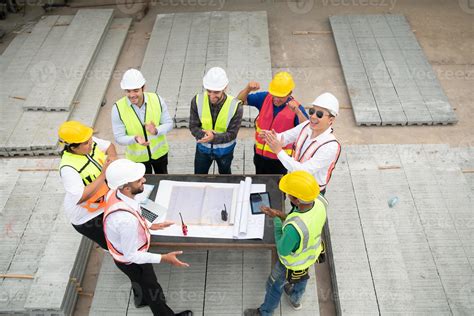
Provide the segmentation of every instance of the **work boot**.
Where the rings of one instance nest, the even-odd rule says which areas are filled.
[[[302,308],[302,304],[300,303],[296,303],[292,302],[291,297],[293,286],[292,284],[288,283],[286,285],[285,283],[284,289],[285,295],[286,293],[287,300],[290,306],[295,310],[301,310]]]
[[[144,307],[149,305],[143,300],[141,300],[136,296],[134,296],[134,306],[137,308],[139,308]]]
[[[261,315],[260,310],[259,308],[255,309],[246,309],[244,312],[244,316],[259,316]]]
[[[193,316],[193,312],[190,310],[186,310],[179,313],[174,314],[177,316]]]

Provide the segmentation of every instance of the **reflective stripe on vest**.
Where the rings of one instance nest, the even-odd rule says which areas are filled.
[[[293,158],[297,161],[303,163],[311,159],[316,153],[318,149],[324,145],[332,142],[336,142],[338,146],[338,149],[334,160],[333,160],[328,168],[328,170],[325,183],[319,183],[320,189],[321,191],[325,189],[331,177],[332,172],[340,156],[341,146],[332,133],[329,136],[329,140],[322,143],[318,143],[315,138],[307,147],[303,153],[301,153],[302,148],[308,137],[308,129],[310,129],[309,124],[309,120],[306,125],[302,128],[299,134],[295,143],[295,149],[293,153]]]
[[[286,256],[279,255],[279,258],[282,264],[289,269],[294,270],[303,270],[314,264],[322,251],[321,242],[321,234],[326,218],[326,213],[327,201],[324,197],[320,196],[315,201],[312,209],[304,213],[296,212],[289,214],[283,225],[283,230],[286,225],[292,225],[298,233],[300,237],[300,245],[296,251]]]
[[[265,98],[255,123],[256,129],[255,137],[256,143],[256,154],[273,159],[278,159],[276,154],[269,147],[264,140],[260,138],[258,134],[262,130],[270,130],[274,129],[278,134],[294,127],[294,122],[296,114],[287,106],[283,109],[274,117],[273,114],[273,97],[269,92]],[[291,157],[293,143],[283,146],[283,150]]]
[[[202,129],[207,130],[212,130],[218,133],[222,133],[226,132],[231,120],[234,116],[241,101],[227,94],[227,98],[218,114],[215,124],[213,124],[209,101],[207,93],[196,95],[196,102],[198,113],[201,123]],[[235,139],[229,142],[221,144],[203,143],[198,143],[197,145],[201,152],[209,154],[212,153],[219,157],[228,154],[233,150],[236,144],[236,140]]]
[[[103,221],[103,225],[104,233],[107,244],[109,251],[115,260],[119,262],[126,263],[131,263],[126,260],[121,252],[116,249],[107,237],[107,217],[111,214],[115,212],[120,212],[122,211],[127,212],[135,216],[139,222],[137,234],[138,234],[138,239],[141,245],[137,250],[140,252],[147,252],[150,246],[151,236],[147,225],[145,220],[137,211],[133,209],[129,206],[117,196],[117,191],[112,189],[108,195],[106,208],[104,214]]]
[[[157,159],[168,153],[169,147],[165,135],[161,135],[157,137],[151,137],[152,135],[145,128],[144,124],[142,124],[137,114],[131,105],[127,101],[127,97],[123,97],[116,103],[118,112],[121,119],[125,126],[127,135],[132,136],[141,136],[150,142],[149,146],[145,146],[135,143],[127,146],[126,151],[126,158],[135,162],[145,162],[151,159]],[[157,127],[160,123],[161,115],[161,104],[158,96],[154,93],[150,93],[146,92],[145,94],[147,99],[145,115],[145,123],[149,123],[153,122]]]
[[[102,171],[102,166],[106,160],[107,155],[98,148],[97,143],[93,142],[91,152],[86,155],[80,155],[65,151],[64,151],[62,155],[59,170],[63,167],[68,166],[72,168],[78,172],[85,186],[89,185],[91,183],[98,177],[99,177]],[[109,189],[107,185],[104,182],[89,199],[81,203],[80,206],[86,209],[90,212],[95,212],[104,207],[105,205],[105,196]]]

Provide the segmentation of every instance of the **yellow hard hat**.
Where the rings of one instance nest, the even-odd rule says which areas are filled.
[[[280,72],[276,74],[272,80],[269,85],[269,91],[271,95],[278,97],[284,97],[290,94],[290,92],[294,89],[295,85],[295,84],[291,75],[287,72]]]
[[[314,177],[309,173],[303,170],[299,170],[290,173],[283,176],[279,183],[279,189],[284,192],[299,199],[303,201],[308,202],[314,201],[319,194],[320,193],[320,189],[318,184]]]
[[[58,134],[60,141],[69,144],[78,143],[82,143],[90,139],[93,133],[93,129],[87,126],[86,126],[79,122],[75,121],[66,121],[59,127]]]

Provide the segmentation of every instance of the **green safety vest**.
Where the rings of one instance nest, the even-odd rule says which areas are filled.
[[[279,258],[282,264],[288,269],[297,271],[306,269],[316,262],[322,250],[321,239],[321,235],[324,224],[326,220],[326,210],[328,202],[321,194],[315,201],[312,209],[304,213],[296,212],[289,214],[283,224],[283,230],[286,225],[292,225],[298,233],[300,237],[300,245],[296,251],[286,256],[279,255]]]
[[[61,160],[59,169],[65,166],[69,166],[76,170],[80,175],[83,182],[85,186],[94,181],[98,177],[99,177],[102,171],[102,166],[106,160],[106,154],[100,150],[95,142],[93,142],[92,149],[90,153],[86,155],[80,155],[71,153],[67,151],[63,152]]]
[[[145,146],[135,143],[127,146],[126,151],[126,158],[135,162],[146,162],[152,159],[157,159],[168,153],[169,147],[165,135],[161,135],[157,137],[150,138],[149,135],[151,135],[145,128],[138,116],[132,107],[127,101],[127,97],[124,97],[116,102],[119,115],[125,126],[127,135],[139,136],[143,136],[146,140],[150,142],[149,146]],[[156,93],[146,93],[147,100],[145,118],[145,123],[153,122],[157,125],[159,125],[161,116],[161,106],[159,98]]]
[[[206,93],[196,95],[196,102],[198,113],[201,123],[202,129],[207,130],[212,130],[218,133],[223,133],[227,131],[227,128],[236,111],[241,101],[229,95],[227,97],[218,115],[214,127],[213,124],[209,101],[208,94]],[[236,143],[235,139],[229,142],[221,144],[203,143],[199,143],[198,146],[201,150],[201,152],[208,153],[212,152],[218,156],[224,155],[232,151]]]

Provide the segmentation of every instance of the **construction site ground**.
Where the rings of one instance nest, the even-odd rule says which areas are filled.
[[[140,20],[135,20],[128,35],[106,95],[106,103],[101,110],[94,127],[97,137],[113,140],[110,115],[112,105],[123,93],[119,87],[120,78],[126,69],[140,66],[147,46],[147,41],[157,14],[162,13],[205,11],[267,11],[269,31],[272,71],[286,70],[293,74],[296,84],[294,95],[303,105],[309,105],[319,94],[328,91],[336,95],[341,105],[341,110],[334,127],[336,134],[342,145],[369,144],[447,144],[457,147],[474,146],[474,64],[474,8],[466,7],[467,0],[452,1],[436,0],[373,0],[369,1],[357,0],[350,1],[328,0],[261,0],[257,1],[247,0],[179,0],[150,1],[148,13]],[[360,127],[356,126],[342,71],[328,19],[330,15],[357,14],[391,14],[405,14],[459,119],[458,124],[447,126],[408,126]],[[0,21],[0,25],[7,33],[0,43],[0,53],[4,50],[14,35],[13,30],[20,28],[22,24],[37,20],[42,14],[74,14],[78,8],[57,8],[45,13],[41,7],[29,5],[25,14],[12,14],[4,21]],[[328,266],[321,265],[316,268],[321,315],[335,315],[335,310],[329,292],[331,287]],[[90,258],[83,286],[84,293],[93,293],[103,257],[103,252],[95,247]],[[76,315],[87,315],[93,297],[82,294],[76,307]],[[174,141],[188,140],[192,137],[188,129],[174,129],[167,136]],[[254,128],[241,128],[237,139],[252,139]],[[117,17],[135,15],[134,11],[117,9],[115,13]],[[293,31],[317,31],[313,34],[293,35]],[[93,6],[97,7],[102,1],[95,1]],[[78,5],[82,1],[71,1]],[[123,147],[118,151],[123,155]]]

